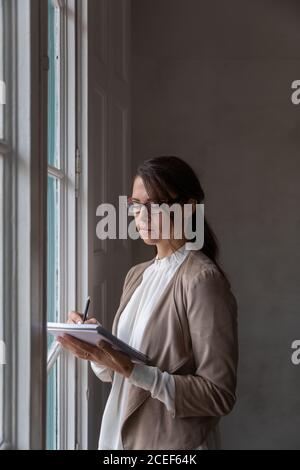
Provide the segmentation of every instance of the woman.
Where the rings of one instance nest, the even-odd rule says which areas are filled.
[[[135,223],[143,242],[156,247],[156,256],[149,261],[133,266],[126,275],[119,307],[114,319],[112,332],[133,347],[151,356],[151,364],[134,364],[128,356],[115,350],[103,341],[96,348],[70,337],[59,338],[60,343],[80,358],[89,360],[96,375],[103,381],[113,382],[102,420],[98,449],[220,449],[218,425],[221,416],[228,414],[234,406],[238,357],[237,322],[237,304],[225,274],[217,263],[218,250],[215,236],[204,218],[204,244],[201,250],[190,249],[185,235],[186,219],[182,217],[182,238],[175,237],[174,217],[169,214],[171,228],[169,238],[162,236],[162,212],[152,210],[164,203],[192,204],[192,230],[196,225],[196,204],[204,203],[204,193],[197,177],[189,165],[178,157],[164,156],[147,160],[138,168],[133,184],[132,196],[129,200],[129,206],[135,218]],[[70,312],[69,322],[79,323],[83,318],[78,312]]]

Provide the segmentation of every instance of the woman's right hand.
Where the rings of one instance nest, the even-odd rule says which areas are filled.
[[[67,323],[72,324],[83,324],[83,314],[80,313],[75,311],[72,311],[68,313],[68,318]],[[90,318],[85,321],[85,324],[96,324],[101,325],[100,322],[98,322],[96,318]]]
[[[123,374],[130,374],[132,370],[132,364],[130,358],[125,354],[115,350],[107,343],[102,340],[97,346],[93,346],[70,336],[66,334],[66,336],[58,339],[59,343],[77,357],[87,360],[116,371]],[[68,312],[68,317],[67,324],[83,324],[83,314],[75,311]],[[86,320],[85,324],[96,324],[101,325],[96,318],[91,318]]]

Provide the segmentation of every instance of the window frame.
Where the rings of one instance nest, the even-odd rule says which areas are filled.
[[[10,58],[13,72],[9,78],[8,97],[11,101],[10,116],[11,120],[10,151],[5,159],[9,164],[11,179],[8,185],[11,199],[11,206],[4,209],[13,222],[6,239],[10,244],[5,255],[5,311],[12,312],[6,325],[7,335],[10,340],[7,352],[9,367],[6,381],[4,439],[0,449],[46,449],[47,339],[46,325],[47,321],[47,181],[48,167],[47,148],[48,48],[48,0],[5,0],[10,4],[12,24],[10,42],[15,53]],[[62,145],[68,162],[64,170],[66,175],[65,202],[62,213],[66,224],[62,249],[65,268],[63,286],[66,293],[61,311],[80,307],[86,290],[85,273],[77,274],[87,261],[81,250],[87,238],[78,240],[77,234],[79,203],[75,197],[79,174],[77,144],[83,117],[79,118],[76,97],[78,89],[77,66],[77,10],[78,0],[55,0],[60,8],[67,12],[64,35],[67,54],[65,64],[69,80],[64,82],[63,95],[66,117],[61,124],[66,137]],[[87,363],[82,364],[71,355],[61,354],[60,387],[61,406],[60,410],[61,420],[59,448],[66,449],[86,448],[87,436],[87,398],[86,391]]]
[[[60,153],[61,157],[60,169],[48,164],[47,173],[60,180],[61,188],[60,224],[61,228],[60,240],[61,284],[60,320],[64,322],[68,310],[75,309],[77,301],[76,288],[77,281],[76,270],[76,229],[77,225],[76,178],[76,143],[77,139],[76,124],[76,95],[75,91],[76,71],[76,52],[75,48],[76,36],[75,14],[76,0],[54,1],[55,6],[60,9],[61,15],[60,27],[61,31],[60,62],[62,66],[60,80],[60,135],[66,138],[60,140]],[[57,449],[75,449],[77,440],[76,436],[77,428],[77,367],[76,360],[73,356],[63,352],[61,347],[57,342],[48,354],[47,363],[47,374],[55,364],[58,363],[58,399],[59,405],[58,409],[59,417]]]
[[[15,302],[11,292],[14,286],[13,281],[13,273],[15,261],[15,257],[9,256],[12,252],[14,244],[14,228],[12,222],[14,215],[13,197],[15,184],[15,180],[13,154],[13,143],[12,114],[10,111],[14,103],[15,95],[12,84],[14,70],[13,65],[15,57],[15,39],[12,33],[13,4],[7,0],[3,0],[3,16],[4,28],[3,35],[4,39],[3,56],[4,61],[3,65],[5,82],[5,89],[6,99],[3,116],[4,120],[3,137],[0,141],[0,152],[2,160],[3,180],[3,198],[2,215],[3,219],[2,242],[2,263],[0,277],[0,281],[2,285],[2,298],[3,316],[0,320],[2,324],[1,327],[3,334],[3,338],[5,346],[6,364],[1,366],[3,374],[2,376],[3,398],[2,421],[1,425],[2,429],[3,438],[0,442],[0,450],[11,448],[12,435],[11,422],[13,418],[13,409],[11,401],[8,397],[12,397],[14,392],[13,381],[14,362],[13,345],[14,341],[11,337],[10,333],[14,323],[13,319],[15,308]],[[8,54],[6,44],[11,44],[11,54]],[[8,311],[12,311],[12,318],[3,313]],[[4,224],[4,220],[9,222]]]
[[[89,133],[88,124],[88,63],[89,59],[88,52],[88,1],[77,0],[76,26],[77,30],[77,50],[76,55],[77,65],[76,69],[78,78],[76,85],[78,99],[77,108],[77,124],[78,144],[77,146],[80,150],[80,188],[77,201],[77,223],[82,229],[78,231],[77,250],[77,303],[83,306],[89,291],[89,287],[90,267],[88,262],[89,256],[89,249],[91,242],[91,234],[88,227],[89,213],[91,202],[89,199],[89,175],[88,166],[89,154],[88,137]],[[89,381],[89,366],[88,361],[78,361],[77,368],[77,424],[76,449],[83,450],[88,450],[90,433],[89,424],[89,398],[90,394],[89,390],[90,386]]]
[[[8,404],[12,409],[6,425],[6,442],[4,448],[21,449],[39,449],[44,447],[45,437],[45,418],[46,376],[45,372],[46,350],[46,336],[44,328],[46,300],[46,285],[45,216],[46,200],[44,194],[46,186],[46,145],[47,73],[45,65],[47,46],[47,39],[45,32],[47,13],[44,0],[21,0],[10,0],[12,16],[11,31],[11,41],[13,53],[11,83],[11,138],[12,204],[10,216],[12,220],[11,248],[7,254],[12,258],[7,274],[11,282],[8,296],[11,300],[9,323],[9,336],[11,340],[9,347],[9,375],[11,386]]]

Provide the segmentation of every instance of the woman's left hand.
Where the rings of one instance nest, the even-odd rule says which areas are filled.
[[[66,334],[62,337],[58,337],[57,340],[62,346],[78,358],[91,361],[101,365],[105,365],[111,369],[127,377],[129,377],[133,369],[134,365],[129,356],[111,347],[110,344],[102,340],[96,347],[92,345]]]

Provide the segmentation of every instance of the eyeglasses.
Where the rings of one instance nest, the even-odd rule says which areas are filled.
[[[142,203],[135,201],[133,201],[131,197],[128,197],[127,200],[128,215],[136,215],[140,213],[143,206],[144,207],[145,207],[150,214],[157,214],[161,212],[163,210],[160,207],[161,204],[166,204],[170,206],[171,205],[178,202],[182,201],[182,199],[180,198],[176,198],[171,200],[151,201],[147,201],[146,203]]]

